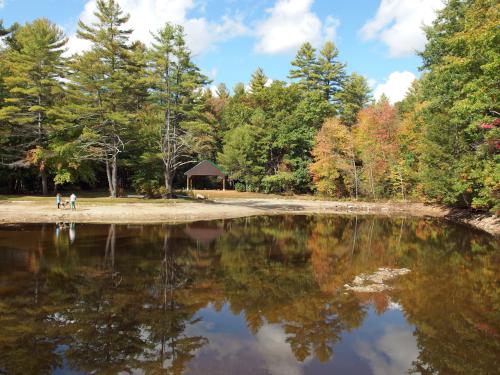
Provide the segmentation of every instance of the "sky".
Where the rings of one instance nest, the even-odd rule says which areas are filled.
[[[340,51],[339,59],[346,64],[348,72],[356,72],[366,77],[376,98],[385,93],[393,103],[401,100],[414,79],[419,76],[420,59],[416,52],[422,50],[426,41],[421,27],[432,23],[438,10],[443,7],[443,0],[118,0],[123,10],[131,14],[130,27],[134,29],[133,38],[149,43],[152,33],[168,22],[182,25],[195,62],[212,81],[213,86],[223,82],[230,88],[238,82],[248,83],[252,72],[260,66],[271,80],[287,80],[290,64],[301,44],[308,41],[318,48],[327,40],[333,41]],[[69,38],[68,53],[76,53],[86,49],[86,43],[75,36],[78,19],[92,23],[96,0],[0,0],[0,17],[7,27],[14,22],[25,23],[41,17],[47,18],[61,27]]]

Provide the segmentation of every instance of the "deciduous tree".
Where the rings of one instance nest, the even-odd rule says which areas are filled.
[[[353,190],[356,176],[355,165],[353,162],[353,146],[352,135],[349,129],[336,118],[328,118],[325,122],[315,138],[315,145],[312,151],[314,161],[309,168],[313,178],[313,182],[318,192],[322,194],[339,197],[351,194]]]

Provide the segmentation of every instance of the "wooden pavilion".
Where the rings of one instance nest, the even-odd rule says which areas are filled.
[[[187,182],[186,186],[187,190],[192,189],[192,178],[195,176],[217,176],[222,178],[222,182],[223,190],[225,190],[225,185],[226,175],[219,166],[208,160],[204,160],[196,165],[192,168],[185,172],[185,174],[187,177]]]

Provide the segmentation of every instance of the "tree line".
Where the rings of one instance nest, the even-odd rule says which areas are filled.
[[[348,74],[335,45],[328,41],[318,50],[308,43],[302,45],[292,62],[287,81],[272,80],[258,67],[247,84],[238,83],[231,91],[222,83],[212,92],[209,80],[194,63],[180,26],[168,24],[155,32],[151,46],[132,40],[127,16],[115,0],[98,0],[94,23],[79,22],[77,36],[91,43],[91,49],[69,57],[65,55],[66,35],[47,19],[38,19],[24,25],[0,26],[0,189],[5,192],[49,191],[72,185],[85,189],[106,187],[113,198],[130,189],[150,195],[170,195],[183,184],[182,173],[198,160],[215,160],[228,174],[236,189],[244,191],[314,193],[336,197],[422,199],[453,205],[487,209],[497,206],[500,193],[498,96],[499,36],[497,27],[500,9],[493,0],[450,0],[432,25],[426,28],[428,43],[422,53],[422,74],[402,101],[393,105],[384,96],[374,101],[365,78],[355,73]]]

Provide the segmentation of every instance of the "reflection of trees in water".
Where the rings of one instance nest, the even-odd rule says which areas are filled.
[[[404,308],[406,317],[410,323],[416,326],[415,334],[419,353],[412,370],[416,373],[471,374],[492,374],[497,372],[500,367],[500,291],[499,286],[500,264],[500,254],[497,241],[477,232],[465,231],[460,227],[448,228],[445,232],[440,226],[427,222],[419,222],[416,233],[419,239],[412,243],[415,272],[410,273],[402,282],[402,287],[393,294]]]
[[[470,369],[475,365],[484,370],[498,352],[498,338],[493,328],[498,326],[498,252],[494,252],[494,244],[488,237],[456,227],[446,227],[423,220],[385,220],[372,217],[347,218],[327,216],[285,217],[243,218],[220,224],[209,223],[212,232],[227,231],[200,246],[199,239],[186,237],[186,226],[147,226],[132,228],[116,225],[94,227],[79,231],[78,239],[70,246],[53,246],[50,229],[46,228],[33,239],[37,245],[26,244],[26,249],[36,249],[37,267],[28,268],[32,276],[11,273],[8,280],[15,282],[15,290],[3,291],[0,284],[0,367],[13,374],[17,368],[24,373],[48,373],[61,364],[63,352],[71,368],[89,372],[99,369],[105,372],[131,371],[138,367],[153,372],[181,373],[200,348],[208,343],[205,337],[188,333],[199,321],[196,312],[210,303],[219,310],[227,301],[233,313],[243,315],[251,332],[255,334],[267,323],[281,325],[295,357],[301,361],[313,355],[321,361],[330,360],[343,332],[358,327],[365,317],[367,301],[374,303],[379,314],[388,307],[388,294],[344,295],[342,286],[357,274],[372,271],[381,266],[407,266],[413,269],[410,275],[398,281],[399,288],[390,293],[404,308],[410,322],[415,324],[420,353],[415,370],[434,369],[444,372],[460,372],[460,368]],[[456,357],[472,346],[473,359],[470,365]],[[455,368],[444,364],[446,359],[454,358]]]
[[[179,374],[183,372],[188,362],[194,355],[197,350],[207,343],[207,339],[201,336],[190,336],[185,333],[188,326],[196,324],[199,320],[193,317],[198,308],[185,300],[183,290],[189,287],[190,279],[189,268],[184,264],[178,262],[179,254],[175,252],[171,243],[170,232],[167,228],[164,235],[163,248],[163,256],[153,288],[153,302],[148,309],[145,324],[148,328],[148,340],[153,343],[154,348],[149,353],[150,361],[157,366],[149,368],[167,369],[171,374]]]
[[[256,334],[265,322],[282,324],[287,335],[287,341],[298,360],[302,361],[313,354],[323,362],[331,357],[334,345],[338,342],[342,331],[356,327],[362,322],[365,312],[357,299],[352,296],[326,294],[318,290],[310,264],[311,252],[308,245],[311,241],[311,230],[317,226],[317,220],[312,217],[303,218],[300,226],[294,217],[254,219],[252,225],[236,227],[218,242],[217,250],[223,271],[225,295],[230,303],[232,311],[237,314],[244,312],[249,329]],[[341,220],[337,223],[343,226],[349,225]],[[336,226],[330,226],[330,231]]]

